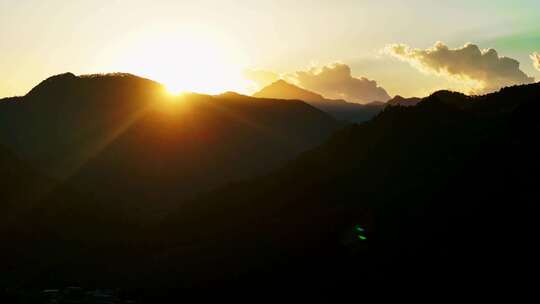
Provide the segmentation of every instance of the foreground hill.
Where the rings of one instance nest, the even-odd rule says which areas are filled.
[[[126,74],[97,75],[79,77],[69,73],[52,77],[42,82],[23,97],[7,99],[0,102],[0,142],[44,174],[69,183],[71,187],[119,203],[130,204],[134,199],[152,201],[152,205],[175,204],[201,191],[211,189],[229,182],[266,173],[288,160],[324,141],[340,124],[326,114],[300,101],[284,103],[241,96],[212,96],[191,94],[175,97],[166,94],[162,86],[156,82]]]
[[[324,98],[323,96],[307,90],[298,87],[283,80],[279,80],[269,85],[253,95],[254,97],[263,98],[272,98],[290,100],[302,100],[319,109],[331,115],[335,118],[339,120],[359,123],[369,120],[381,111],[384,107],[386,103],[378,102],[374,102],[367,104],[352,103],[342,100],[332,100]]]

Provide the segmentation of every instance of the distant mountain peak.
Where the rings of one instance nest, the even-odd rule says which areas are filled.
[[[217,95],[214,96],[216,97],[228,99],[235,98],[243,98],[248,97],[248,96],[232,91],[228,91]]]
[[[335,118],[341,121],[356,122],[363,122],[370,119],[382,110],[385,104],[381,102],[374,102],[367,104],[352,103],[341,99],[338,100],[328,99],[321,95],[299,87],[282,79],[269,85],[253,95],[254,97],[261,98],[288,100],[301,100],[331,115]]]
[[[415,97],[409,98],[405,98],[399,95],[397,95],[386,103],[391,106],[403,106],[405,107],[414,106],[423,100],[420,98]]]
[[[282,79],[281,79],[267,86],[260,91],[254,94],[253,97],[264,98],[283,99],[292,100],[315,101],[322,101],[326,100],[322,95],[306,90],[290,83]]]
[[[469,96],[465,94],[458,92],[446,90],[439,90],[431,95],[430,97],[435,97],[441,99],[446,99],[459,97],[460,98],[468,98]]]
[[[284,85],[282,84],[287,85],[293,85],[289,83],[283,79],[280,79],[276,81],[275,80],[274,84],[277,84]]]
[[[371,107],[375,106],[380,107],[378,106],[383,106],[387,103],[380,101],[374,101],[364,104],[364,106],[373,106]]]

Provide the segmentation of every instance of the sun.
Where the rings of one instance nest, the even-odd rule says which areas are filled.
[[[178,96],[182,95],[186,92],[183,87],[179,84],[165,84],[165,88],[168,94],[175,96]]]
[[[125,42],[125,47],[133,51],[123,52],[121,58],[115,61],[116,70],[127,71],[154,80],[163,84],[168,95],[175,96],[190,92],[205,94],[219,94],[226,91],[236,91],[245,92],[247,80],[243,76],[243,68],[247,65],[248,57],[243,54],[241,50],[220,35],[210,32],[206,29],[188,29],[157,32],[148,30],[147,32],[138,33],[137,38],[130,42]]]

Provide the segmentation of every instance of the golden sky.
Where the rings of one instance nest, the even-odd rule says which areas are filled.
[[[438,89],[452,89],[472,93],[481,93],[509,84],[532,82],[540,78],[540,72],[534,68],[531,54],[540,51],[540,0],[477,0],[434,1],[420,0],[401,1],[395,0],[299,0],[295,1],[275,0],[199,0],[195,1],[181,0],[100,0],[84,1],[62,0],[0,0],[0,96],[23,95],[42,80],[52,75],[70,71],[76,74],[127,72],[156,80],[165,84],[175,91],[193,91],[207,93],[218,93],[231,90],[250,94],[266,83],[259,77],[266,74],[265,79],[283,78],[329,97],[343,97],[364,103],[373,98],[383,98],[387,95],[424,96]]]

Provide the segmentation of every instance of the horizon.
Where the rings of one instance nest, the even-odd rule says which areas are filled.
[[[540,79],[540,28],[535,22],[540,16],[540,3],[530,0],[508,1],[455,1],[452,6],[423,0],[411,1],[405,4],[392,0],[374,2],[345,0],[335,1],[301,1],[290,3],[281,0],[252,3],[241,0],[214,1],[206,0],[197,2],[160,0],[149,3],[142,1],[98,1],[74,3],[64,0],[40,1],[28,0],[15,3],[0,2],[0,36],[7,40],[0,63],[1,70],[0,97],[22,96],[42,80],[69,70],[77,75],[125,72],[164,83],[173,92],[190,92],[217,94],[229,91],[250,95],[279,78],[331,99],[344,99],[351,102],[366,103],[377,100],[386,101],[392,96],[423,97],[439,90],[450,90],[470,94],[490,93],[506,86],[536,82]],[[306,11],[298,18],[297,11]]]
[[[229,90],[216,93],[211,93],[191,91],[176,91],[165,84],[153,79],[131,73],[121,72],[110,72],[90,74],[82,74],[78,75],[69,71],[60,74],[52,75],[44,79],[34,86],[24,95],[0,97],[0,100],[26,96],[33,89],[43,82],[49,79],[58,76],[69,74],[73,75],[78,78],[89,78],[113,76],[117,76],[122,77],[127,75],[157,83],[163,87],[164,92],[172,97],[180,97],[193,94],[197,95],[218,96],[231,93],[243,96],[258,98],[255,93],[259,93],[265,89],[271,87],[275,84],[280,82],[284,82],[296,88],[304,90],[307,92],[319,95],[329,101],[336,101],[318,93],[304,88],[285,79],[280,78],[271,82],[252,94]],[[465,95],[473,97],[486,95],[492,93],[496,93],[506,88],[523,85],[540,83],[540,80],[531,83],[523,84],[512,84],[504,86],[490,92],[486,92],[481,94],[472,94],[450,89],[442,89],[436,90],[424,96],[403,96],[398,94],[394,95],[388,100],[384,101],[376,100],[357,104],[363,105],[381,103],[385,104],[397,98],[414,99],[416,98],[423,99],[442,91],[447,91],[461,93]],[[348,100],[343,100],[349,103],[355,103]],[[267,97],[259,97],[262,98],[269,98]],[[274,96],[272,99],[276,99]]]

